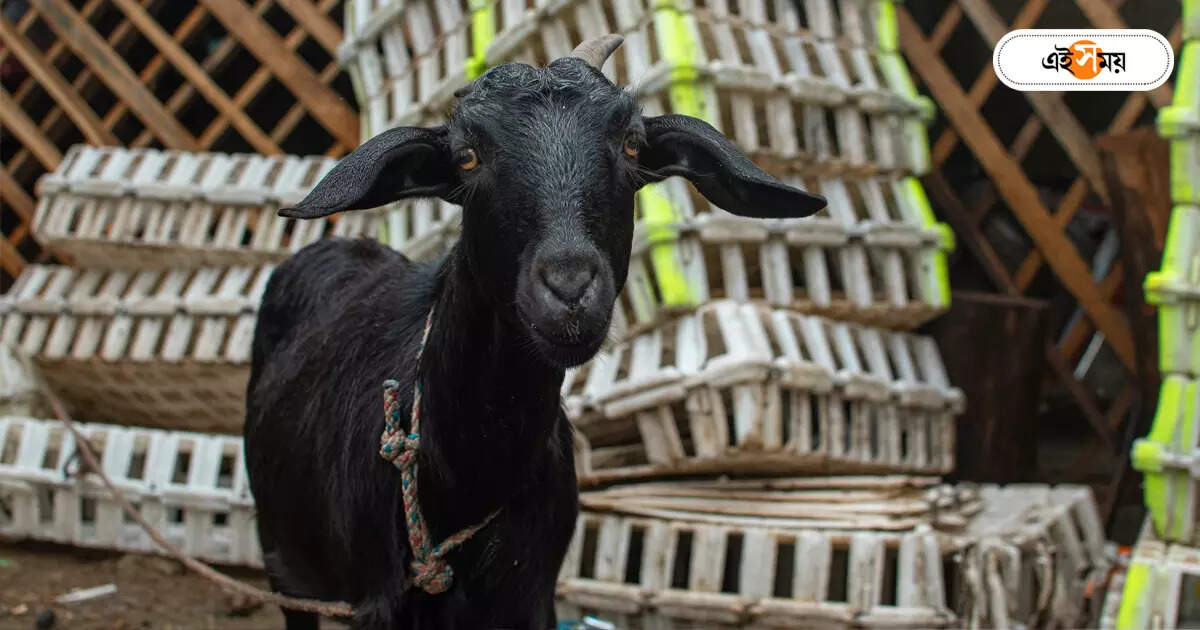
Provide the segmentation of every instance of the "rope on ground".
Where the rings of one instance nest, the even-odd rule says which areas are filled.
[[[145,520],[130,504],[123,493],[107,476],[92,449],[91,443],[78,429],[67,413],[64,405],[45,381],[39,370],[27,356],[18,353],[29,375],[35,381],[38,391],[44,396],[56,418],[63,423],[74,437],[78,450],[87,466],[86,471],[96,474],[125,513],[141,527],[158,546],[189,569],[214,583],[227,592],[240,594],[255,600],[293,610],[315,613],[331,617],[349,617],[353,615],[353,607],[348,603],[292,598],[264,590],[234,579],[187,555],[179,548],[167,540]]]

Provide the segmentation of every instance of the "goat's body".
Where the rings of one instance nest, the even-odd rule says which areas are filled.
[[[572,532],[578,507],[571,447],[572,435],[557,396],[563,373],[533,359],[526,341],[472,283],[465,258],[454,253],[441,264],[418,264],[375,242],[332,239],[311,245],[278,267],[266,290],[255,336],[245,431],[248,474],[257,504],[259,533],[273,588],[289,595],[351,602],[356,608],[356,628],[548,628],[552,626],[555,577]],[[382,382],[390,377],[401,382],[401,409],[409,409],[416,370],[415,353],[426,315],[434,303],[438,307],[421,368],[423,388],[419,483],[421,505],[435,543],[502,507],[495,519],[448,557],[456,575],[451,590],[434,597],[409,586],[409,552],[398,470],[377,455],[383,423]],[[316,623],[310,616],[289,615],[289,627]]]

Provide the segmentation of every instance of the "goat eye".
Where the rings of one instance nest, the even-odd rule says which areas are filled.
[[[622,147],[625,154],[632,158],[637,158],[640,149],[637,138],[633,136],[627,136]]]
[[[476,153],[473,149],[468,148],[461,151],[456,155],[456,161],[460,169],[467,171],[471,170],[477,167],[480,162]]]

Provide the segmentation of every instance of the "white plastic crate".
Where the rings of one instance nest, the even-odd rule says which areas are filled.
[[[166,268],[176,266],[228,265],[276,262],[326,234],[353,237],[377,234],[379,217],[364,213],[351,213],[332,219],[301,221],[277,216],[279,208],[298,203],[337,161],[331,158],[183,152],[73,145],[58,168],[41,179],[33,232],[41,244],[69,257],[74,264],[115,269]]]
[[[1101,584],[1111,565],[1100,519],[1091,490],[1084,486],[1050,486],[1039,484],[1012,484],[1007,486],[980,486],[979,496],[983,509],[960,531],[946,534],[961,551],[964,570],[959,588],[965,591],[967,606],[959,611],[964,621],[972,627],[1014,627],[1019,624],[1042,627],[1080,627],[1088,618],[1088,600],[1104,595],[1097,589],[1089,593],[1089,585]]]
[[[561,618],[578,618],[589,613],[623,628],[689,629],[694,628],[925,628],[956,627],[955,617],[947,605],[942,567],[946,552],[939,547],[937,535],[926,525],[902,532],[844,531],[795,527],[762,519],[752,525],[718,514],[720,501],[714,501],[712,517],[706,522],[626,516],[584,509],[558,579],[558,611]]]
[[[896,49],[890,2],[841,1],[835,11],[832,0],[705,0],[622,0],[610,3],[593,0],[414,0],[403,2],[364,0],[347,4],[347,36],[338,55],[351,74],[364,112],[362,137],[368,138],[394,126],[434,123],[453,107],[453,94],[488,67],[511,60],[542,64],[567,54],[581,40],[617,31],[627,38],[605,65],[607,75],[620,84],[636,86],[648,115],[672,112],[702,117],[726,133],[765,168],[779,176],[801,173],[829,178],[925,172],[929,153],[921,120],[932,115],[927,101],[918,98]],[[408,202],[390,205],[389,243],[419,258],[444,249],[455,235],[457,213],[454,207],[423,209]],[[906,216],[916,229],[944,232],[929,216]]]
[[[252,500],[243,461],[242,439],[234,437],[82,423],[78,427],[96,451],[104,471],[141,515],[171,542],[202,561],[262,567]],[[75,440],[60,422],[8,416],[0,418],[0,500],[6,509],[0,510],[0,534],[13,538],[31,538],[84,547],[162,553],[136,522],[125,514],[95,474],[78,475]]]
[[[587,505],[592,493],[583,493],[584,509],[559,577],[559,615],[572,619],[588,613],[626,628],[911,627],[1087,627],[1088,618],[1083,614],[1084,585],[1109,569],[1091,490],[1081,487],[1018,486],[957,489],[950,494],[978,501],[983,510],[951,526],[922,524],[890,532],[852,527],[815,529],[783,513],[790,509],[813,511],[816,506],[795,507],[793,484],[809,492],[829,481],[810,479],[778,481],[754,495],[761,502],[751,503],[736,498],[756,484],[746,480],[705,496],[700,490],[719,488],[720,483],[674,484],[676,496],[690,488],[688,508],[650,511],[635,503]],[[843,478],[832,482],[849,502],[865,489]],[[663,493],[653,485],[647,493],[630,486],[625,498]],[[1049,607],[1037,615],[1041,600]]]
[[[962,393],[950,387],[932,341],[779,310],[773,311],[722,299],[600,352],[594,360],[568,373],[562,389],[568,414],[577,428],[577,463],[581,482],[592,483],[625,478],[696,472],[847,471],[945,472],[953,468],[954,416],[962,410]]]
[[[212,432],[241,433],[251,345],[257,310],[273,266],[129,271],[79,270],[67,267],[28,265],[8,294],[0,298],[0,341],[35,359],[49,384],[85,420]]]

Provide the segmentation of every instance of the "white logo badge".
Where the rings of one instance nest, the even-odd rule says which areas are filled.
[[[1173,69],[1174,55],[1169,42],[1159,33],[1144,29],[1092,29],[1070,30],[1024,29],[1010,32],[999,41],[993,51],[993,67],[998,77],[1006,86],[1021,91],[1143,91],[1155,89],[1168,79]]]

